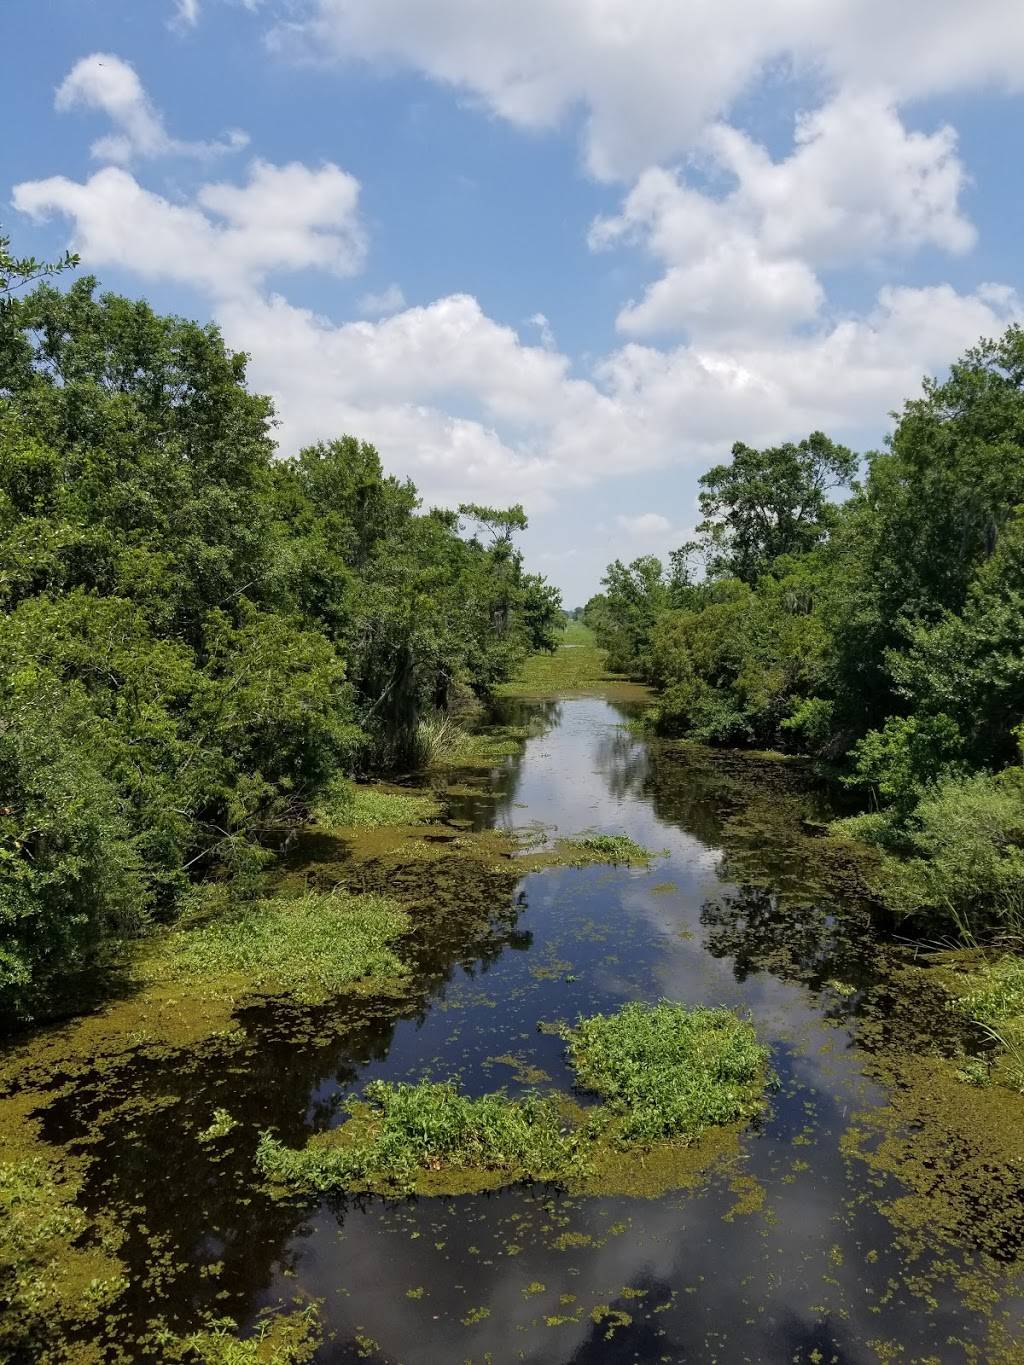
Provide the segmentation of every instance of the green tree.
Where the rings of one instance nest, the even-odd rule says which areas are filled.
[[[782,555],[796,555],[808,551],[826,536],[836,516],[836,506],[830,495],[850,485],[857,468],[857,456],[817,431],[799,443],[758,450],[738,442],[733,446],[731,463],[715,466],[701,477],[700,507],[703,519],[699,526],[712,576],[734,576],[751,585]]]

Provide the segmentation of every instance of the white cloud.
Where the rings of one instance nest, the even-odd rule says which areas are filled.
[[[1024,7],[1009,0],[821,0],[772,0],[771,5],[742,0],[522,0],[516,5],[482,4],[475,0],[374,0],[312,0],[312,18],[278,28],[273,41],[309,56],[405,65],[478,98],[491,111],[525,128],[551,128],[577,108],[585,112],[584,150],[591,172],[602,178],[627,177],[682,153],[766,71],[796,70],[834,89],[875,85],[889,89],[897,100],[987,85],[1015,91],[1024,88]]]
[[[359,183],[332,163],[315,170],[298,163],[280,167],[256,160],[244,187],[219,182],[201,187],[195,204],[178,205],[143,188],[127,171],[108,166],[82,184],[61,176],[15,186],[14,206],[39,221],[58,212],[74,220],[73,245],[90,265],[124,267],[147,279],[162,279],[200,286],[215,295],[240,294],[259,286],[269,271],[320,268],[345,276],[358,271],[365,256],[365,238],[358,213]]]
[[[658,513],[649,512],[632,516],[620,515],[616,518],[618,525],[634,537],[641,540],[661,540],[672,530],[672,521]]]
[[[159,113],[152,104],[137,74],[131,65],[111,53],[93,53],[77,62],[56,92],[55,107],[62,112],[78,108],[102,111],[111,119],[117,131],[94,142],[91,151],[95,159],[125,164],[133,159],[173,155],[206,158],[243,148],[249,142],[246,134],[233,130],[217,142],[186,142],[170,136]],[[181,13],[189,7],[186,0]]]
[[[402,290],[397,283],[392,283],[379,293],[366,293],[358,300],[357,309],[361,316],[368,318],[377,318],[394,315],[405,307],[406,301]]]
[[[200,7],[199,0],[176,0],[176,17],[179,22],[193,28],[198,22],[200,15]]]
[[[547,317],[543,312],[537,312],[527,319],[528,324],[537,329],[541,344],[547,351],[556,349],[556,341],[553,330]]]
[[[589,239],[595,250],[620,242],[640,243],[668,269],[640,300],[625,307],[618,320],[621,330],[636,336],[685,329],[695,336],[780,330],[816,318],[826,297],[815,270],[930,245],[956,253],[974,244],[974,229],[959,212],[959,196],[965,179],[951,128],[929,135],[907,130],[886,98],[877,92],[847,93],[823,108],[798,119],[793,154],[777,162],[741,131],[719,123],[704,139],[711,170],[736,182],[720,199],[692,187],[678,173],[652,167],[641,175],[616,216],[595,221]]]
[[[878,429],[886,413],[918,388],[922,373],[939,370],[981,334],[993,335],[1024,314],[1014,291],[994,284],[964,296],[950,287],[883,289],[872,312],[798,333],[759,332],[701,339],[665,351],[631,342],[600,361],[588,379],[573,376],[569,359],[551,347],[525,344],[513,329],[488,318],[473,297],[458,294],[375,321],[333,322],[259,290],[270,271],[313,266],[346,273],[358,267],[365,246],[357,212],[359,184],[338,168],[276,167],[255,162],[246,185],[205,185],[191,204],[175,204],[143,188],[124,170],[106,167],[82,185],[62,177],[16,187],[15,207],[38,217],[59,211],[73,219],[72,241],[88,266],[116,265],[147,279],[171,279],[207,290],[230,345],[252,353],[252,381],[277,398],[284,449],[347,430],[377,441],[391,470],[410,473],[430,500],[521,500],[538,509],[564,489],[581,488],[611,477],[719,458],[736,438],[763,445],[823,428],[841,438]]]

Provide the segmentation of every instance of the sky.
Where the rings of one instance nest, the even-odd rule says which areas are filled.
[[[666,553],[693,533],[699,476],[740,441],[762,447],[821,430],[863,452],[879,446],[899,405],[976,341],[1024,319],[1020,245],[1024,199],[1024,4],[1015,0],[430,0],[4,0],[0,223],[19,254],[52,255],[70,246],[107,289],[149,298],[157,308],[218,323],[230,347],[250,353],[250,384],[275,398],[281,453],[349,432],[376,444],[387,471],[414,479],[426,505],[525,504],[527,563],[562,588],[567,607],[584,603],[611,558]]]

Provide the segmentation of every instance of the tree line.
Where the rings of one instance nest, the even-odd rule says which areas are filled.
[[[661,692],[650,721],[659,733],[713,744],[775,748],[817,757],[863,795],[865,814],[843,823],[843,831],[874,843],[882,853],[881,891],[898,910],[936,912],[968,929],[1024,926],[1024,440],[1024,331],[1014,325],[998,340],[982,341],[902,408],[885,448],[861,458],[818,431],[802,441],[761,450],[737,443],[730,459],[702,476],[697,537],[672,555],[668,567],[652,556],[613,564],[584,613],[614,667],[648,680]]]
[[[198,881],[229,881],[235,896],[256,895],[271,851],[345,775],[399,770],[415,763],[424,718],[464,706],[508,677],[528,651],[551,647],[563,618],[557,591],[524,567],[513,536],[527,525],[521,508],[422,509],[413,484],[385,474],[375,448],[349,435],[281,458],[274,443],[272,402],[246,388],[246,356],[230,352],[216,328],[156,313],[146,302],[98,293],[94,279],[80,279],[64,291],[36,278],[54,268],[14,258],[0,237],[0,1013],[36,1011],[55,980],[67,995],[72,974],[94,962],[110,945],[181,913]]]

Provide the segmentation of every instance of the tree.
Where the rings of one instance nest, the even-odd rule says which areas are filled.
[[[817,431],[803,441],[761,450],[737,442],[732,448],[732,463],[715,466],[701,477],[700,507],[703,518],[697,529],[703,539],[709,572],[714,576],[734,576],[753,586],[781,555],[798,555],[821,541],[834,521],[835,505],[828,495],[850,484],[857,469],[857,456]]]

